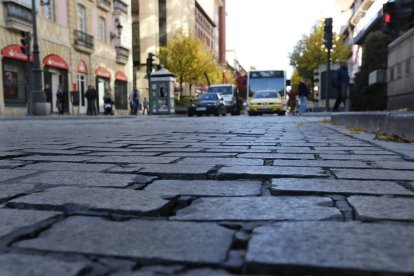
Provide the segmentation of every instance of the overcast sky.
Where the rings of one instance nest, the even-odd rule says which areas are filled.
[[[236,56],[243,67],[248,71],[252,65],[259,69],[277,69],[287,71],[287,78],[291,76],[293,70],[289,65],[288,53],[292,51],[298,40],[300,40],[304,34],[309,34],[312,27],[315,24],[322,18],[332,16],[332,12],[335,0],[235,0],[226,0],[227,20],[226,26],[227,50],[235,50]]]

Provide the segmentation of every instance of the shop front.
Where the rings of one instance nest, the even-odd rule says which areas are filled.
[[[119,71],[115,73],[115,108],[118,110],[127,110],[128,108],[128,79],[126,75],[122,72]]]
[[[62,86],[64,90],[64,102],[63,107],[65,113],[69,112],[68,79],[68,71],[69,67],[67,62],[59,56],[54,54],[46,56],[43,60],[44,68],[44,86],[50,88],[49,95],[47,93],[46,97],[51,106],[51,112],[57,112],[56,103],[56,94],[60,86]]]
[[[27,58],[25,54],[21,51],[20,45],[10,45],[1,49],[2,61],[3,92],[3,101],[5,106],[8,107],[26,108],[27,101],[30,90],[30,86],[26,88],[26,80],[28,80],[27,73]]]
[[[101,112],[101,114],[104,110],[103,108],[104,102],[104,97],[106,92],[111,92],[110,88],[110,84],[111,74],[107,68],[103,67],[98,67],[95,72],[96,76],[96,90],[98,95],[98,99],[97,112]]]

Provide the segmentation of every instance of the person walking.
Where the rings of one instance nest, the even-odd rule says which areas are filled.
[[[131,99],[132,105],[132,115],[137,115],[138,113],[140,103],[139,100],[139,92],[137,88],[135,87],[133,90]]]
[[[92,85],[90,85],[89,84],[88,89],[85,94],[85,96],[87,100],[87,115],[96,115],[96,101],[97,95],[96,91]]]
[[[346,61],[341,61],[340,64],[340,68],[335,72],[334,81],[334,85],[337,90],[337,97],[333,110],[335,112],[337,112],[342,102],[343,102],[345,110],[346,110],[346,101],[348,93],[349,84],[350,78],[348,73],[348,69]]]
[[[52,92],[50,88],[49,84],[45,84],[44,93],[45,91],[46,98],[46,102],[50,104],[50,107],[52,111],[52,104],[53,106],[52,99]]]
[[[306,83],[307,79],[306,78],[302,78],[302,79],[300,82],[298,89],[298,93],[300,100],[300,108],[299,112],[300,114],[304,114],[306,112],[307,108],[307,98],[309,95],[309,90]]]
[[[148,114],[148,111],[149,103],[146,97],[144,97],[143,104],[143,110],[142,114],[144,115],[146,111],[146,114]]]
[[[59,115],[63,115],[64,113],[64,92],[63,85],[59,85],[59,87],[56,94],[56,106]]]
[[[104,115],[114,115],[113,111],[113,107],[114,101],[113,101],[111,93],[107,90],[106,89],[106,94],[103,99],[104,101]]]

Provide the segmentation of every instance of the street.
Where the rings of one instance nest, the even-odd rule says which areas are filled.
[[[414,144],[389,142],[374,140],[372,135],[330,124],[323,117],[289,116],[229,116],[223,117],[146,116],[130,117],[90,117],[62,116],[10,118],[0,118],[0,274],[11,275],[226,275],[230,274],[315,275],[365,275],[371,273],[394,275],[414,274]]]

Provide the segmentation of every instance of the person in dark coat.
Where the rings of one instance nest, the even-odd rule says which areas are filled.
[[[52,92],[49,86],[49,84],[45,84],[44,93],[45,91],[46,99],[46,103],[47,101],[50,105],[52,111]]]
[[[89,84],[88,89],[85,94],[85,96],[87,99],[87,115],[96,115],[96,105],[97,93],[93,86]]]
[[[300,99],[300,108],[299,112],[300,114],[304,114],[306,112],[307,108],[307,98],[309,95],[309,90],[306,83],[307,79],[303,77],[298,87],[298,95]]]
[[[340,62],[340,67],[336,72],[334,78],[334,85],[337,89],[337,97],[333,110],[335,112],[337,112],[339,107],[343,101],[343,103],[346,110],[346,101],[348,92],[350,77],[349,77],[347,64],[344,60]]]
[[[59,115],[63,115],[64,113],[64,89],[62,85],[59,85],[59,87],[56,94],[56,106]]]

